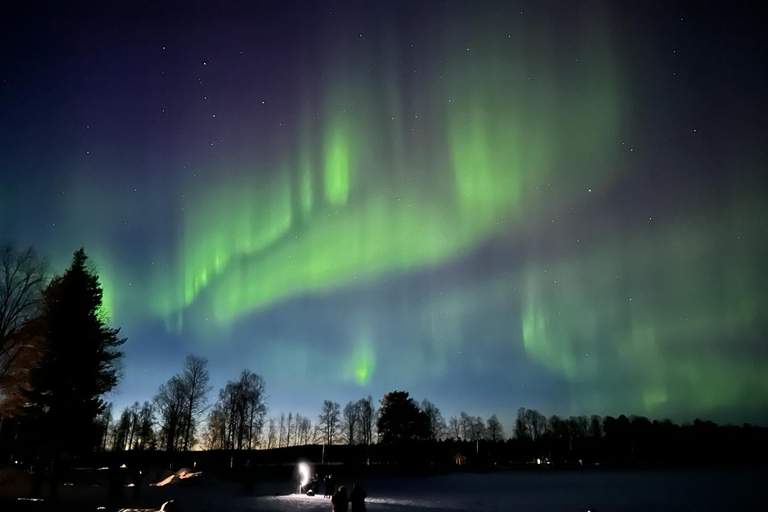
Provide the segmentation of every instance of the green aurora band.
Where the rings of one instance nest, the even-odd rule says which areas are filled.
[[[172,294],[161,293],[156,310],[164,317],[181,319],[184,309],[200,301],[207,302],[205,322],[222,328],[252,310],[289,296],[336,287],[359,279],[373,279],[387,272],[402,272],[440,264],[465,254],[495,234],[513,229],[523,216],[534,213],[548,183],[556,180],[562,189],[585,188],[584,183],[606,184],[610,178],[594,160],[598,154],[607,161],[618,151],[619,105],[613,59],[605,41],[584,41],[593,58],[582,66],[580,83],[526,59],[512,60],[490,40],[487,48],[476,48],[482,59],[467,55],[446,69],[440,84],[423,84],[421,113],[411,115],[400,105],[397,80],[391,76],[384,95],[391,101],[376,105],[376,77],[351,56],[349,68],[331,74],[341,82],[325,85],[321,122],[299,129],[300,135],[270,180],[248,177],[207,188],[185,208],[185,233],[179,252],[182,271]],[[552,145],[556,140],[573,140],[572,145]],[[568,172],[555,171],[568,161]]]

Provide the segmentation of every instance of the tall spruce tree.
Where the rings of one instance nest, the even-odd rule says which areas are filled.
[[[34,419],[43,449],[55,458],[89,452],[99,445],[99,431],[95,420],[106,406],[102,396],[114,388],[118,381],[118,371],[122,353],[119,349],[126,339],[118,337],[119,331],[107,325],[102,302],[103,294],[98,277],[82,248],[75,253],[71,265],[62,276],[55,277],[44,292],[40,320],[44,345],[44,353],[38,366],[32,370],[30,377],[31,389],[27,394],[29,414]]]

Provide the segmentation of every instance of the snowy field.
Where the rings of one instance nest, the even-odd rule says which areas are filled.
[[[543,511],[696,511],[768,511],[768,470],[625,470],[558,470],[547,468],[540,470],[500,472],[487,474],[464,473],[430,477],[402,477],[370,478],[361,481],[368,493],[367,508],[370,512]],[[132,489],[127,489],[120,503],[106,501],[106,488],[102,486],[61,486],[60,493],[65,510],[94,512],[101,505],[106,512],[157,511],[166,500],[174,499],[184,512],[250,512],[331,511],[330,499],[289,493],[295,484],[289,480],[256,481],[253,496],[242,496],[240,484],[223,482],[204,476],[179,480],[164,486],[143,487],[140,498],[133,497]],[[0,511],[46,512],[60,509],[49,504],[26,502],[7,494],[0,501]],[[29,496],[28,491],[14,484],[10,490],[17,496]],[[354,478],[348,477],[336,482],[351,488]]]
[[[372,478],[365,482],[368,493],[367,507],[369,511],[409,512],[424,511],[570,511],[675,511],[766,510],[768,470],[689,470],[683,471],[522,471],[488,474],[459,474],[420,478]],[[220,494],[195,492],[187,496],[180,495],[177,499],[186,512],[263,511],[296,511],[331,510],[330,500],[321,496],[290,495],[251,497],[228,497]],[[351,482],[343,482],[351,487]]]

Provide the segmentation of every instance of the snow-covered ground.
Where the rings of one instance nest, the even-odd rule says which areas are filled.
[[[664,511],[765,510],[768,499],[765,483],[768,479],[768,470],[704,470],[656,471],[524,471],[488,474],[459,474],[422,478],[372,478],[364,483],[368,493],[367,505],[368,511],[409,512],[423,511],[438,512],[477,511],[583,511],[587,510],[612,511]],[[330,500],[321,496],[292,495],[251,497],[228,497],[211,495],[209,499],[198,497],[192,502],[179,497],[186,512],[275,511],[296,511],[331,510]],[[351,487],[351,482],[343,482]]]
[[[692,510],[697,512],[768,510],[768,470],[628,470],[624,471],[543,469],[482,474],[454,474],[430,477],[403,477],[369,478],[361,481],[368,494],[367,509],[371,512],[545,511],[549,512],[589,510],[635,512]],[[206,477],[204,472],[203,476],[169,479],[165,475],[157,481],[167,481],[167,485],[144,487],[140,498],[133,497],[132,489],[126,489],[122,508],[106,501],[106,488],[87,486],[61,487],[61,496],[65,502],[89,506],[70,510],[95,510],[97,505],[105,505],[107,512],[120,510],[150,512],[158,510],[164,501],[174,499],[185,512],[256,512],[331,511],[331,500],[318,496],[289,494],[296,482],[277,480],[255,482],[252,496],[243,496],[241,485]],[[351,489],[354,479],[349,477],[337,481]],[[12,502],[0,502],[0,511],[9,503],[20,504],[12,498]]]

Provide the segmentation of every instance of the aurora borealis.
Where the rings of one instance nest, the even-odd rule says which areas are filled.
[[[768,417],[768,294],[766,205],[766,41],[750,7],[560,2],[406,3],[264,2],[254,5],[70,6],[53,8],[42,15],[18,4],[4,17],[3,46],[16,49],[1,72],[0,238],[35,246],[60,271],[81,244],[98,266],[109,314],[129,340],[118,405],[149,398],[191,352],[209,357],[215,387],[247,367],[265,377],[273,410],[299,410],[313,417],[325,397],[343,402],[400,388],[437,403],[447,415],[460,411],[509,418],[520,405],[558,414],[641,414],[686,419],[697,415],[732,421],[761,421]]]

